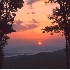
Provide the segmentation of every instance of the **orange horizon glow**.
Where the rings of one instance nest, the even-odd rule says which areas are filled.
[[[42,33],[38,33],[31,31],[26,31],[24,32],[14,32],[14,33],[7,35],[12,39],[21,39],[25,40],[26,39],[39,41],[37,40],[43,40],[41,41],[46,40],[56,39],[60,39],[64,38],[61,33],[53,34],[52,37],[50,33],[44,33],[40,32]]]

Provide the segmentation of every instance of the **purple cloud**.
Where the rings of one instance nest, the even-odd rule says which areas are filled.
[[[38,22],[34,19],[33,18],[31,24],[27,24],[24,26],[23,26],[20,24],[24,22],[20,20],[18,20],[15,22],[17,23],[13,25],[13,26],[16,31],[20,31],[23,30],[21,31],[31,30],[36,28],[39,27],[39,24],[32,24],[35,23],[40,23]]]
[[[37,12],[30,12],[32,13],[27,12],[27,14],[35,14]]]
[[[19,25],[24,22],[22,21],[19,19],[20,20],[16,20],[15,23],[17,23],[17,25]]]
[[[27,3],[29,5],[30,5],[36,2],[37,1],[39,0],[28,0]]]
[[[33,19],[32,18],[32,22],[35,23],[39,23],[37,20]]]

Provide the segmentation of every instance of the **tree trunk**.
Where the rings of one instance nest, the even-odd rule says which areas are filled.
[[[3,63],[3,56],[4,58],[3,54],[3,50],[1,46],[0,47],[0,69],[2,69]]]
[[[66,44],[66,55],[67,65],[67,69],[69,69],[69,58],[70,54],[69,56],[70,52],[69,54],[70,50],[69,52],[70,46],[70,41],[69,37],[70,37],[68,32],[66,31],[65,30],[65,34]]]
[[[69,69],[69,61],[68,56],[69,58],[68,46],[67,39],[66,41],[66,55],[67,65],[67,69]]]
[[[0,33],[0,69],[2,69],[3,63],[3,59],[4,55],[3,54],[3,46],[1,45],[2,39],[4,35],[4,33]]]

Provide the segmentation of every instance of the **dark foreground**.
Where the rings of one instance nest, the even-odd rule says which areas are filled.
[[[48,53],[40,53],[33,55],[22,55],[11,57],[5,58],[4,63],[4,64],[3,68],[8,69],[66,69],[66,62],[65,51],[63,50],[58,50],[60,51],[56,51]]]

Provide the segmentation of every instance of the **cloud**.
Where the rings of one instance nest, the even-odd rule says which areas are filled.
[[[40,1],[45,2],[49,1],[47,0],[27,0],[27,4],[30,5],[31,5],[36,2]]]
[[[18,26],[19,25],[24,22],[22,21],[19,19],[20,20],[15,20],[15,24],[16,22]]]
[[[33,19],[32,18],[32,22],[35,23],[39,23],[37,20]]]
[[[16,31],[22,31],[20,30],[24,31],[31,30],[39,27],[39,24],[34,24],[30,23],[32,24],[21,25],[21,24],[23,21],[17,20],[15,25],[14,23],[14,26],[13,26]],[[38,23],[38,22],[36,22],[33,18],[33,23],[36,23],[34,22]]]
[[[37,1],[39,0],[28,0],[27,3],[29,5],[30,5],[36,2]]]
[[[35,12],[31,12],[31,14],[35,14]]]
[[[32,13],[27,12],[28,16],[29,14],[33,14],[33,15],[37,12],[30,12]]]
[[[16,25],[15,23],[14,28],[16,31],[22,31],[20,30],[25,31],[34,29],[38,27],[38,25],[34,24],[29,24],[25,26],[20,25]]]
[[[29,23],[35,24],[33,23],[38,24],[41,23],[36,20],[37,19],[32,18],[32,21],[26,21]]]

